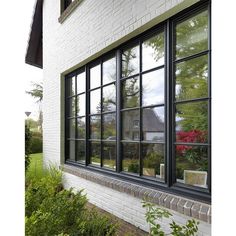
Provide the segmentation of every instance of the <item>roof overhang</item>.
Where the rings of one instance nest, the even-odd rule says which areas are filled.
[[[36,0],[32,22],[31,27],[28,43],[25,59],[25,63],[41,68],[43,68],[43,63],[42,58],[43,53],[42,42],[42,12],[43,0]]]

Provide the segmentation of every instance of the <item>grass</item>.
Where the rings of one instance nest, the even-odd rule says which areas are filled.
[[[38,178],[42,177],[43,173],[43,157],[42,153],[35,153],[37,154],[32,154],[30,155],[31,159],[31,161],[28,169],[26,174],[26,178],[30,178],[34,176],[34,177],[38,177]]]

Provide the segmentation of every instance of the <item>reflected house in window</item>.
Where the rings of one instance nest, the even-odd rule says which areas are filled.
[[[211,116],[211,4],[211,0],[197,1],[182,0],[176,1],[161,0],[155,1],[122,1],[102,0],[98,1],[80,0],[70,0],[50,1],[36,0],[35,10],[25,59],[28,64],[43,68],[44,84],[44,104],[43,108],[44,118],[44,161],[45,167],[51,162],[63,170],[66,187],[78,190],[84,189],[90,202],[103,209],[114,214],[145,231],[150,230],[141,214],[143,210],[140,203],[145,194],[152,201],[172,210],[172,214],[184,222],[189,216],[204,222],[203,227],[199,226],[199,235],[206,236],[211,234]],[[130,210],[123,216],[128,202]],[[162,222],[165,226],[167,222],[164,218]],[[144,235],[143,232],[136,235]]]

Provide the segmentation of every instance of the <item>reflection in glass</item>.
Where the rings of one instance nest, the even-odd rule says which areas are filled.
[[[112,111],[114,111],[116,108],[116,89],[114,84],[104,87],[103,88],[103,112]]]
[[[143,168],[143,175],[145,176],[156,177],[164,180],[165,176],[164,169],[165,169],[164,162],[165,164],[164,151],[164,145],[162,144],[143,144],[142,147]]]
[[[78,96],[77,97],[77,116],[84,116],[85,114],[85,110],[86,106],[85,101],[85,94],[83,94]]]
[[[189,56],[200,52],[208,49],[208,13],[209,12],[205,11],[179,24],[177,24],[176,29],[176,57],[177,59]]]
[[[139,77],[133,77],[133,78],[122,81],[122,100],[123,108],[139,107],[139,98],[140,97],[139,92]]]
[[[142,128],[143,132],[143,139],[149,141],[160,141],[164,142],[165,135],[164,134],[164,127],[165,129],[164,122],[164,106],[161,107],[149,108],[142,109],[142,120],[143,124]]]
[[[103,139],[110,140],[116,140],[116,113],[110,113],[108,114],[104,114],[103,117]]]
[[[75,141],[69,141],[69,158],[70,160],[75,161]]]
[[[138,73],[139,71],[139,46],[136,46],[127,50],[123,51],[122,56],[122,77],[127,77]]]
[[[142,80],[142,105],[145,106],[157,104],[163,104],[164,102],[164,69],[159,69],[161,70],[154,71],[143,75]]]
[[[68,101],[69,105],[68,103],[68,116],[70,117],[74,117],[75,115],[75,109],[76,111],[75,106],[75,97],[71,97],[73,98],[69,98]]]
[[[207,97],[208,95],[208,56],[206,55],[197,58],[180,63],[179,62],[176,66],[176,73],[175,71],[176,79],[176,100],[184,100],[196,98]]]
[[[96,115],[94,116],[90,116],[90,139],[101,139],[101,117],[100,115]]]
[[[75,138],[76,125],[75,120],[76,119],[69,119],[68,123],[69,121],[69,130],[68,137],[71,138]]]
[[[85,72],[83,72],[77,75],[77,94],[84,92],[85,92],[86,81],[85,76]]]
[[[116,167],[116,143],[114,142],[103,142],[103,167],[112,168],[110,169],[115,169]]]
[[[189,185],[199,186],[200,187],[207,188],[207,182],[208,160],[208,147],[198,146],[176,145],[176,176],[177,182],[183,183]]]
[[[125,140],[139,140],[139,129],[140,123],[139,114],[139,110],[133,110],[129,111],[126,111],[122,112],[122,139]]]
[[[86,137],[86,130],[85,121],[85,117],[81,117],[83,118],[77,118],[77,138],[81,139],[85,139]]]
[[[90,89],[91,89],[101,86],[101,68],[100,64],[90,69]]]
[[[122,171],[124,171],[134,173],[139,173],[139,144],[135,143],[123,143],[122,146],[122,158],[123,156],[122,163]]]
[[[77,160],[78,162],[82,162],[85,163],[85,141],[77,141],[77,148],[76,146],[77,150]]]
[[[101,111],[101,89],[97,89],[95,90],[90,92],[90,114],[94,114],[102,112]]]
[[[72,78],[68,78],[68,96],[72,96],[76,94],[75,91],[75,87],[76,89],[75,84],[75,77],[70,77]]]
[[[100,155],[101,149],[101,143],[99,142],[90,142],[90,163],[96,165],[100,165],[101,161]]]
[[[108,60],[103,63],[103,85],[104,85],[111,82],[116,81],[116,58],[114,57]]]
[[[164,33],[161,33],[143,42],[142,47],[142,69],[143,71],[154,68],[155,67],[160,66],[164,64]]]
[[[207,142],[208,130],[208,102],[188,102],[190,103],[180,104],[176,105],[176,125],[175,129],[176,133],[176,141],[178,142],[199,143],[203,143]]]

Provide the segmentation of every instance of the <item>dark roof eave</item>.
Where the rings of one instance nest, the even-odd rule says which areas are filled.
[[[27,49],[25,59],[25,63],[34,66],[41,68],[43,68],[43,64],[42,57],[43,53],[42,44],[42,12],[43,0],[36,0],[35,8],[33,17],[32,22],[31,29],[29,37]]]

